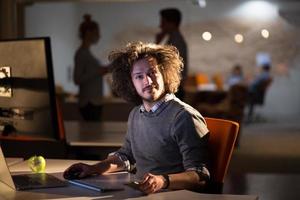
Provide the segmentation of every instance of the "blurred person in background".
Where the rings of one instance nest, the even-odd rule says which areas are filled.
[[[229,88],[234,85],[239,84],[244,84],[245,79],[244,78],[242,67],[238,64],[236,65],[232,68],[232,69],[231,73],[227,81],[228,88]]]
[[[160,32],[156,34],[156,36],[155,40],[156,44],[160,44],[163,43],[175,46],[178,50],[180,55],[183,59],[184,67],[182,73],[181,72],[182,79],[177,92],[176,95],[179,99],[183,100],[185,94],[184,89],[184,83],[187,78],[188,72],[188,53],[187,44],[181,32],[180,31],[180,26],[182,18],[181,12],[178,9],[174,8],[165,8],[167,9],[162,9],[160,12],[160,27],[161,31]]]
[[[101,115],[101,107],[100,102],[103,95],[103,81],[102,76],[108,73],[108,67],[101,64],[101,62],[94,57],[91,52],[90,47],[98,42],[101,36],[98,24],[91,19],[91,15],[86,14],[84,17],[84,21],[80,24],[79,31],[79,36],[82,42],[80,46],[77,50],[75,55],[75,59],[74,80],[75,84],[79,86],[79,104],[80,112],[84,120],[93,120],[91,121],[99,120]]]
[[[249,92],[249,100],[248,121],[249,122],[253,121],[254,109],[255,105],[263,105],[264,103],[265,95],[268,88],[272,82],[273,79],[270,72],[271,68],[271,65],[267,63],[263,65],[262,64],[260,71],[260,72],[250,83],[248,88]]]

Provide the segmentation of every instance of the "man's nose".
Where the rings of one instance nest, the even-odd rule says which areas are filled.
[[[153,81],[152,78],[148,75],[146,75],[144,81],[145,84],[150,85],[154,82]]]

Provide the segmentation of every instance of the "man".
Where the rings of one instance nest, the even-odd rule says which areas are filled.
[[[166,45],[167,44],[175,46],[178,50],[181,57],[183,58],[184,68],[181,74],[182,76],[182,80],[178,91],[176,95],[179,99],[183,100],[184,96],[184,90],[183,86],[188,74],[188,53],[186,41],[181,33],[179,27],[180,29],[181,17],[182,19],[181,13],[178,9],[174,8],[168,8],[160,11],[160,26],[161,32],[157,33],[155,38],[157,44],[163,43],[163,41],[167,39]]]
[[[113,91],[128,101],[138,104],[130,113],[128,121],[128,128],[124,144],[118,151],[111,154],[104,160],[94,165],[76,164],[67,169],[64,174],[66,178],[73,173],[77,173],[79,178],[94,174],[101,174],[105,172],[112,172],[118,170],[126,170],[131,171],[135,165],[136,169],[136,177],[140,179],[139,189],[148,194],[164,189],[200,189],[204,187],[209,179],[209,172],[207,168],[208,162],[208,139],[209,133],[203,117],[195,109],[176,98],[174,94],[177,90],[181,78],[180,74],[183,64],[176,48],[172,46],[167,46],[139,43],[128,44],[126,48],[112,52],[109,58],[112,63]]]

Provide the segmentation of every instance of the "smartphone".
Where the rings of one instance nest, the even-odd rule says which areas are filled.
[[[128,183],[126,183],[124,184],[134,189],[139,190],[140,190],[140,183],[136,181],[132,181]]]

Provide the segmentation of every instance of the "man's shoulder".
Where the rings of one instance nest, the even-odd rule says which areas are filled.
[[[177,45],[178,46],[181,48],[186,48],[187,45],[185,40],[182,34],[178,31],[174,32],[173,31],[170,35],[168,43],[173,45],[177,47],[178,49]]]
[[[176,100],[172,102],[177,109],[177,113],[176,113],[174,121],[175,123],[180,121],[185,120],[193,123],[196,128],[197,131],[201,138],[209,132],[204,118],[197,110],[188,104],[179,100],[180,99],[174,99]]]
[[[201,117],[201,114],[194,108],[188,104],[184,102],[177,98],[173,99],[170,103],[172,104],[172,108],[170,109],[174,109],[175,113],[177,110],[177,114],[186,115],[186,114],[191,115],[200,115]]]

